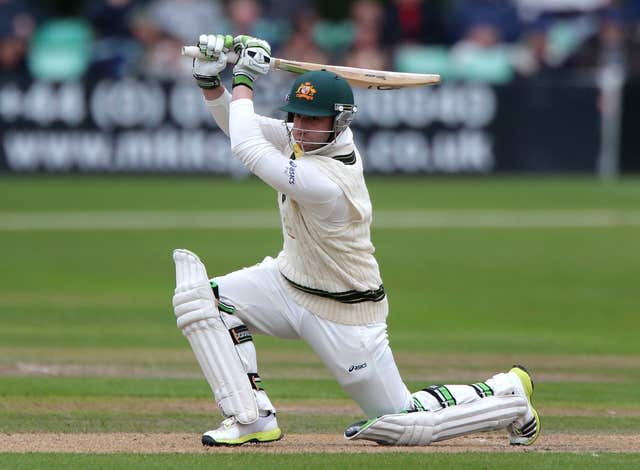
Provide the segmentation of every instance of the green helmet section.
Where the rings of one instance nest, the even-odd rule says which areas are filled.
[[[336,104],[354,105],[353,92],[348,82],[343,78],[331,72],[322,70],[308,72],[301,75],[295,80],[287,97],[287,103],[280,109],[286,112],[309,116],[336,116],[340,111],[336,109]]]

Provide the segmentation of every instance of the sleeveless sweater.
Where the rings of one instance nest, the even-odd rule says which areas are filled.
[[[320,219],[302,205],[291,199],[278,194],[278,200],[283,229],[284,245],[277,258],[278,267],[283,276],[287,291],[296,302],[321,318],[342,324],[361,325],[385,321],[388,311],[388,305],[370,236],[370,226],[372,219],[372,207],[363,174],[362,158],[353,143],[351,131],[347,129],[341,135],[337,143],[321,154],[303,155],[303,159],[312,159],[316,167],[339,186],[345,195],[351,208],[348,222],[339,224]]]

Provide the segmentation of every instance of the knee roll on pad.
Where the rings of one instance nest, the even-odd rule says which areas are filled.
[[[259,389],[259,379],[256,374],[247,374],[231,335],[235,334],[240,341],[247,341],[245,333],[241,328],[228,328],[218,309],[218,302],[211,287],[204,265],[195,254],[187,250],[180,249],[174,251],[173,256],[176,268],[176,286],[173,304],[178,326],[189,342],[222,412],[228,416],[235,416],[240,423],[247,424],[257,421],[259,414],[253,389]]]

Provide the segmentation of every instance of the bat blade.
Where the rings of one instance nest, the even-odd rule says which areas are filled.
[[[434,74],[424,74],[393,72],[342,66],[338,66],[294,61],[285,59],[271,58],[275,62],[274,68],[295,73],[302,73],[315,70],[325,70],[330,71],[345,78],[352,86],[362,88],[386,90],[410,87],[416,87],[436,84],[440,82],[440,75]]]
[[[436,84],[440,82],[440,74],[423,74],[394,72],[339,66],[303,62],[271,57],[271,68],[299,74],[316,70],[327,70],[343,77],[354,87],[372,89],[387,90],[411,87],[417,87]],[[182,48],[182,55],[202,59],[207,59],[196,46],[186,46]]]

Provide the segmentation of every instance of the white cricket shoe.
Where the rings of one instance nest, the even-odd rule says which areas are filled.
[[[529,372],[525,367],[515,364],[509,373],[514,374],[517,379],[515,382],[520,390],[520,394],[528,399],[528,409],[524,418],[513,423],[507,428],[509,433],[510,445],[530,445],[534,443],[539,436],[541,429],[541,421],[537,412],[533,406],[532,399],[534,385]]]
[[[248,424],[242,424],[237,421],[235,417],[226,418],[217,429],[205,432],[202,437],[202,444],[206,446],[238,446],[250,442],[255,443],[276,441],[282,438],[283,434],[278,426],[275,413],[269,412],[266,416],[261,416],[254,423]]]

